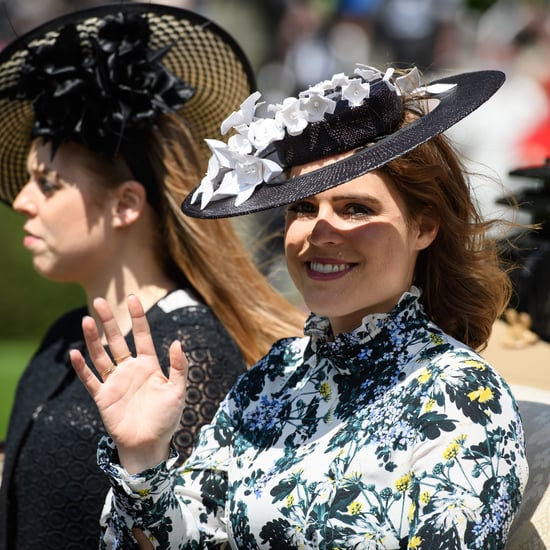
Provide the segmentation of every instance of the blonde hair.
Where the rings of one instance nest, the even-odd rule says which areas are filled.
[[[256,266],[229,219],[209,220],[194,219],[183,214],[181,204],[185,196],[198,184],[206,169],[207,155],[178,117],[171,115],[163,115],[149,141],[149,156],[157,181],[161,188],[162,201],[158,211],[158,252],[168,275],[180,283],[187,281],[211,309],[236,342],[249,366],[265,355],[275,340],[285,337],[302,334],[305,315],[300,309],[289,302],[272,287]]]

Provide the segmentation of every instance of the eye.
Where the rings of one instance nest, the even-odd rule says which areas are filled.
[[[373,209],[369,207],[364,204],[356,203],[351,203],[346,205],[342,212],[343,216],[354,216],[352,217],[370,216],[374,214]]]
[[[32,178],[36,183],[44,195],[50,196],[60,188],[58,183],[54,181],[49,176],[35,174]]]
[[[291,215],[291,214],[304,216],[311,215],[316,213],[316,208],[314,204],[310,202],[304,200],[304,201],[295,202],[287,207],[287,214]]]

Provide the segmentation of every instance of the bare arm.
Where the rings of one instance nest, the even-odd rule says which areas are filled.
[[[116,444],[121,465],[132,475],[154,466],[168,458],[170,440],[179,422],[184,405],[187,370],[187,361],[178,341],[173,342],[170,348],[170,370],[168,379],[161,371],[145,314],[138,297],[131,295],[127,300],[136,348],[136,357],[131,356],[125,340],[106,301],[101,298],[94,299],[94,307],[101,322],[111,354],[118,360],[115,368],[101,341],[95,321],[90,317],[85,317],[82,322],[83,333],[90,356],[98,372],[102,375],[103,381],[99,380],[88,367],[81,353],[71,349],[70,356],[73,367],[97,405],[106,429]]]

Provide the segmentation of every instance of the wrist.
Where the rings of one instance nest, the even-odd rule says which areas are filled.
[[[133,475],[138,474],[167,461],[170,456],[170,449],[169,444],[160,446],[154,445],[142,446],[138,448],[134,447],[130,448],[118,447],[118,457],[120,465],[125,469],[128,474]]]

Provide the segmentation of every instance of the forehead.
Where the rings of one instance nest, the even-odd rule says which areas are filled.
[[[363,197],[365,198],[384,195],[397,197],[399,196],[388,175],[379,171],[372,171],[345,182],[309,197],[309,199],[321,199],[325,197],[333,199],[355,197]],[[293,168],[295,176],[306,174],[322,167],[340,160],[344,156],[349,156],[350,152],[346,154],[312,162],[307,164],[298,166]]]
[[[73,182],[81,182],[89,180],[95,181],[104,179],[109,180],[113,174],[117,174],[118,167],[117,163],[108,161],[99,157],[96,153],[81,145],[73,142],[64,143],[58,146],[53,157],[51,144],[38,139],[33,141],[28,157],[27,167],[29,171],[56,172],[62,179]]]
[[[69,159],[74,160],[75,158],[79,162],[96,160],[94,154],[85,147],[77,143],[72,142],[62,143],[56,149],[55,154],[52,158],[52,144],[41,139],[36,139],[32,142],[28,158],[37,159],[43,162],[47,161],[49,164],[60,163]]]
[[[299,165],[292,167],[289,174],[293,177],[309,173],[334,163],[352,155],[355,151],[349,151],[313,161],[306,164]]]
[[[389,184],[387,177],[377,172],[370,172],[342,184],[324,191],[313,196],[317,200],[329,199],[333,201],[355,199],[369,201],[390,202],[400,202],[399,197],[394,187]]]

